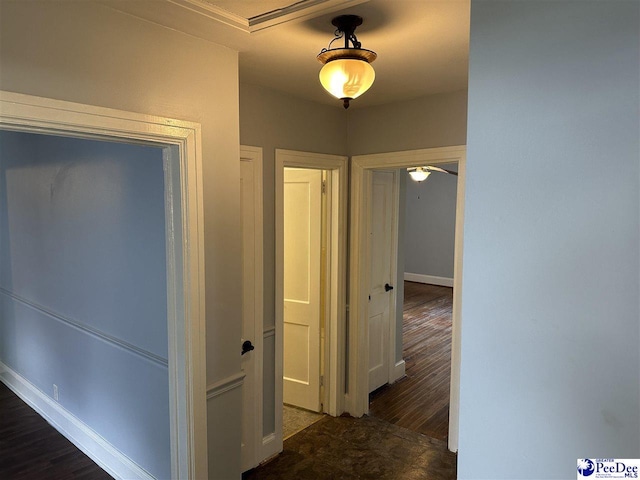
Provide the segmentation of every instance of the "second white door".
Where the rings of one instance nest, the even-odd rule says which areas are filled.
[[[372,206],[369,227],[371,256],[368,327],[369,339],[369,392],[370,392],[389,382],[389,372],[390,350],[389,346],[391,302],[393,298],[391,270],[393,212],[394,172],[374,171],[372,175]]]
[[[262,360],[263,355],[262,288],[262,257],[261,172],[261,150],[251,147],[241,147],[241,173],[240,184],[242,223],[242,336],[237,350],[243,352],[241,356],[241,367],[244,374],[243,391],[241,453],[241,464],[243,472],[256,466],[263,460],[261,451],[262,439],[262,412],[256,410],[262,407]]]
[[[285,168],[284,173],[284,326],[283,399],[284,403],[315,411],[320,411],[320,366],[321,238],[322,200],[322,170]]]

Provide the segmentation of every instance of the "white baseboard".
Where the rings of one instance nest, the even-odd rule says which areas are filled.
[[[454,278],[442,277],[404,272],[404,280],[408,281],[449,287],[453,287],[454,283]]]
[[[117,449],[93,430],[37,388],[23,377],[0,361],[0,380],[18,396],[57,430],[110,475],[117,479],[129,480],[133,479],[154,480],[153,476]]]
[[[261,458],[265,459],[260,462],[264,463],[277,455],[281,452],[281,449],[276,441],[277,439],[275,433],[271,433],[263,437]]]
[[[405,362],[406,361],[402,360],[395,364],[392,373],[389,383],[392,383],[396,381],[405,376]]]

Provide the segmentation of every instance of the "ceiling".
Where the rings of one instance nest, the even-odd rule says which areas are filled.
[[[330,96],[319,84],[318,75],[321,65],[315,57],[333,38],[332,18],[343,13],[357,14],[363,18],[363,23],[355,32],[363,47],[379,54],[374,64],[376,81],[369,91],[351,103],[354,108],[397,102],[427,95],[466,89],[469,39],[469,0],[168,0],[100,0],[111,7],[186,33],[227,46],[239,52],[240,82],[265,86],[298,97],[342,108],[342,102]]]

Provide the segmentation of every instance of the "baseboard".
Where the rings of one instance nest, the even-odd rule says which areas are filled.
[[[392,383],[396,381],[405,376],[405,362],[406,361],[402,360],[398,362],[396,362],[392,371],[392,375],[389,383]]]
[[[45,394],[23,377],[0,361],[0,380],[51,425],[110,475],[117,479],[128,480],[132,479],[153,480],[153,476],[117,449],[97,433]]]
[[[278,446],[276,435],[275,433],[271,433],[263,437],[261,458],[265,459],[260,462],[263,463],[267,461],[277,455],[281,452],[281,447]]]
[[[410,273],[404,272],[404,280],[409,281],[420,283],[436,285],[449,287],[453,287],[454,283],[454,279],[452,278]]]

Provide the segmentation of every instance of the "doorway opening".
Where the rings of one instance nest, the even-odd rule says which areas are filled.
[[[276,150],[276,286],[275,426],[278,451],[282,451],[284,404],[313,412],[337,415],[343,412],[345,377],[344,366],[346,335],[345,317],[346,237],[347,157],[282,150]],[[310,416],[290,411],[297,419]],[[313,417],[304,421],[313,422]],[[293,431],[300,427],[292,426]]]
[[[436,171],[425,180],[418,182],[411,179],[405,169],[398,170],[400,177],[398,248],[397,266],[396,343],[396,360],[404,365],[406,375],[395,382],[387,384],[370,394],[370,415],[434,438],[446,441],[448,433],[449,397],[450,391],[454,240],[455,229],[457,177],[447,172],[455,172],[457,165],[442,165],[445,172]]]
[[[371,361],[376,355],[371,343],[379,338],[372,331],[371,316],[377,312],[370,310],[370,296],[376,287],[372,276],[378,268],[373,262],[373,251],[376,247],[371,244],[372,232],[375,228],[381,202],[375,199],[377,171],[384,171],[395,177],[393,181],[398,185],[399,169],[418,166],[458,163],[459,171],[456,198],[456,212],[454,268],[454,284],[452,312],[449,423],[448,445],[451,451],[457,451],[459,381],[460,315],[462,256],[462,227],[464,198],[465,146],[358,156],[352,158],[350,289],[349,352],[350,363],[348,367],[350,399],[348,411],[353,415],[360,416],[368,412],[369,402]],[[401,334],[396,329],[397,324],[391,319],[388,330],[389,342],[381,341],[389,350],[389,381],[392,382],[403,375],[405,366],[397,340]],[[397,256],[397,246],[390,242],[393,251],[391,255],[392,263],[388,280],[378,279],[377,283],[384,286],[391,316],[395,316],[396,308],[401,301],[396,294],[397,290],[393,288],[398,281]],[[371,214],[376,206],[376,221]],[[394,232],[397,239],[397,225]],[[397,197],[397,188],[393,196]]]
[[[207,478],[206,380],[203,334],[205,330],[204,307],[204,275],[203,262],[204,244],[202,235],[203,215],[200,131],[198,124],[6,92],[0,92],[0,128],[13,131],[153,146],[162,148],[164,184],[164,204],[166,257],[166,310],[167,314],[169,423],[171,476],[177,478]],[[60,426],[60,431],[97,463],[118,478],[147,478],[145,471],[66,411],[47,399],[43,393],[10,369],[0,364],[3,381],[51,423]]]

